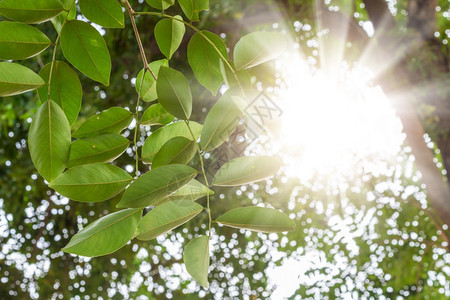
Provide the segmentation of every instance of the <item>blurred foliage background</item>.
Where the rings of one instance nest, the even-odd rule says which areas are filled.
[[[207,215],[203,213],[185,225],[166,235],[149,242],[133,241],[114,254],[91,259],[65,254],[60,250],[81,227],[114,210],[119,198],[96,204],[77,203],[60,197],[47,187],[33,166],[27,148],[27,132],[38,103],[37,93],[31,92],[23,95],[0,99],[0,298],[85,299],[182,299],[213,298],[256,299],[289,297],[296,298],[388,298],[447,299],[450,295],[450,258],[446,228],[436,220],[436,214],[416,173],[410,147],[406,144],[395,158],[374,157],[364,163],[386,166],[385,172],[374,172],[355,162],[354,173],[332,179],[317,175],[307,182],[281,174],[265,183],[239,188],[217,190],[212,200],[213,218],[236,206],[265,203],[295,216],[297,229],[287,234],[258,234],[216,226],[213,243],[209,291],[191,281],[182,264],[182,245],[205,230]],[[276,28],[287,31],[299,45],[299,51],[317,67],[325,65],[318,52],[332,55],[335,25],[346,20],[357,26],[345,36],[351,44],[346,51],[345,59],[350,63],[357,60],[370,36],[360,37],[364,24],[371,21],[376,29],[376,19],[372,19],[363,1],[264,0],[260,1],[210,0],[210,10],[203,13],[197,27],[221,34],[231,50],[241,35],[259,29]],[[449,6],[447,1],[380,1],[388,7],[398,32],[392,34],[394,40],[414,39],[427,24],[414,25],[408,15],[409,5],[431,3],[435,16],[433,38],[417,44],[401,61],[414,76],[405,85],[414,90],[427,78],[433,78],[433,90],[441,95],[432,101],[420,98],[415,105],[428,134],[440,150],[437,156],[445,173],[445,155],[450,149],[442,145],[448,140],[448,125],[439,113],[443,107],[447,107],[449,88],[448,68]],[[106,89],[80,74],[84,94],[81,114],[87,118],[99,111],[117,105],[133,108],[136,104],[136,95],[133,83],[142,66],[132,29],[127,17],[125,30],[106,30],[105,36],[113,61],[111,84]],[[193,119],[201,122],[216,99],[197,83],[187,63],[186,50],[189,38],[194,32],[188,30],[181,46],[172,59],[171,66],[189,75],[195,97]],[[149,61],[163,58],[153,36],[153,29],[159,18],[139,15],[137,22]],[[252,69],[255,80],[262,86],[276,85],[271,67]],[[25,64],[36,71],[51,60],[51,51],[47,51]],[[115,162],[133,173],[133,153],[131,148]],[[318,31],[328,26],[330,30],[323,49],[316,43]],[[48,22],[37,26],[55,41],[57,33]],[[152,10],[144,1],[131,1],[136,12]],[[400,62],[386,70],[381,80],[394,76]],[[218,154],[228,149],[220,149],[207,160],[212,166]],[[148,128],[142,127],[141,143],[150,132]],[[176,4],[167,13],[183,14]],[[288,282],[283,291],[276,287],[283,281]],[[55,54],[62,60],[62,52]],[[435,68],[435,60],[442,69]]]

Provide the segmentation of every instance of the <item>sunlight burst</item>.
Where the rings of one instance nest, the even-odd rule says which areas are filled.
[[[404,139],[401,130],[401,124],[388,100],[379,87],[369,86],[370,78],[368,73],[360,67],[351,68],[343,66],[332,80],[319,70],[313,73],[305,61],[291,54],[278,61],[277,65],[283,79],[283,86],[278,92],[283,112],[281,130],[276,142],[279,146],[282,153],[288,157],[286,161],[288,174],[308,178],[315,172],[328,173],[338,170],[347,171],[354,168],[356,162],[373,156],[388,157],[395,154],[399,151]]]

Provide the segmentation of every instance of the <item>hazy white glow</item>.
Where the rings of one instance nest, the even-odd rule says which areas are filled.
[[[334,74],[333,78],[340,78],[334,81],[319,71],[312,73],[304,61],[292,55],[279,61],[279,66],[285,86],[278,91],[283,112],[281,128],[277,143],[281,147],[280,154],[286,158],[288,175],[309,178],[313,172],[329,173],[338,170],[344,171],[354,168],[356,162],[375,156],[384,158],[392,156],[399,152],[404,137],[401,132],[401,124],[390,104],[380,88],[368,86],[369,76],[362,70],[357,68],[351,69],[343,67],[340,74]]]

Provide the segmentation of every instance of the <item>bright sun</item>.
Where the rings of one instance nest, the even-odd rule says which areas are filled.
[[[313,73],[304,60],[292,55],[279,60],[277,64],[284,86],[277,91],[283,112],[281,119],[281,129],[276,142],[279,151],[285,159],[288,175],[304,178],[310,177],[314,172],[325,173],[347,171],[354,168],[356,162],[376,156],[381,157],[386,157],[397,154],[404,140],[401,130],[401,124],[388,100],[379,87],[372,87],[368,85],[371,77],[361,68],[350,68],[342,66],[341,70],[332,76],[328,76],[319,70]]]

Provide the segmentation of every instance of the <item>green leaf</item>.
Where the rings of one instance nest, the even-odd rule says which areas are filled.
[[[167,141],[175,137],[180,136],[193,140],[190,132],[185,122],[180,121],[165,126],[160,128],[153,133],[148,137],[144,143],[142,150],[142,160],[146,163],[151,163],[153,159],[156,154]],[[194,134],[195,140],[197,140],[202,130],[202,125],[192,121],[190,121],[189,124]]]
[[[142,209],[126,209],[113,213],[109,214],[93,222],[73,236],[70,241],[62,250],[65,252],[89,257],[93,257],[105,255],[112,253],[123,247],[134,236],[138,224],[141,218],[142,213]]]
[[[150,240],[168,232],[173,229],[185,223],[194,217],[203,210],[203,206],[191,201],[170,201],[162,204],[154,208],[144,216],[138,226],[136,238],[140,240]]]
[[[72,20],[65,24],[61,31],[60,45],[63,53],[67,60],[80,71],[90,78],[107,86],[109,85],[111,66],[111,61],[109,52],[105,41],[97,30],[86,22],[76,20]]]
[[[189,83],[185,76],[180,72],[168,67],[162,66],[160,69],[156,86],[158,98],[161,105],[171,114],[180,119],[188,120],[192,111],[192,97]]]
[[[31,157],[34,165],[43,178],[50,182],[63,172],[68,159],[71,139],[70,125],[62,109],[53,101],[50,100],[43,103],[36,112],[29,130],[28,137],[28,144]]]
[[[214,192],[206,187],[206,186],[194,179],[193,179],[176,192],[170,195],[168,198],[169,201],[178,200],[185,200],[194,201],[205,196],[209,194],[210,195],[214,194]]]
[[[76,19],[77,9],[76,5],[72,5],[73,1],[71,0],[69,1],[68,2],[68,7],[63,3],[64,7],[65,5],[65,9],[71,8],[69,12],[64,11],[60,14],[51,19],[51,21],[56,31],[59,33],[61,30],[65,20],[72,20]]]
[[[188,45],[187,54],[189,63],[198,81],[215,95],[217,92],[223,81],[222,75],[220,67],[220,62],[222,58],[227,58],[228,56],[225,43],[221,38],[213,33],[206,31],[201,31],[200,33],[196,33],[191,39]]]
[[[50,98],[60,106],[64,112],[70,124],[74,123],[77,117],[81,107],[82,97],[83,93],[81,84],[77,74],[73,69],[64,62],[56,61],[54,63],[52,74],[52,79],[50,85]],[[51,66],[51,62],[41,69],[39,74],[47,84],[37,90],[41,102],[48,100],[48,82]]]
[[[156,85],[153,77],[149,71],[145,72],[145,76],[143,81],[141,93],[140,94],[143,101],[149,102],[153,101],[157,99]],[[150,68],[157,77],[159,75],[159,71],[161,66],[168,66],[168,59],[163,59],[161,60],[154,61],[149,64]],[[139,95],[139,91],[142,79],[142,75],[145,69],[142,69],[139,73],[136,79],[136,91]]]
[[[103,134],[89,138],[76,140],[71,146],[69,160],[67,164],[69,168],[79,165],[95,163],[105,163],[113,161],[123,153],[128,147],[130,143],[127,139],[120,135],[107,133],[108,134]]]
[[[198,15],[199,11],[204,10],[208,10],[209,8],[209,0],[178,0],[178,2],[184,13],[191,21],[198,21],[199,17]]]
[[[236,44],[234,50],[234,58],[235,66],[238,70],[250,68],[275,58],[281,54],[287,47],[286,39],[283,34],[276,32],[264,32],[260,31],[248,34],[241,38]]]
[[[216,221],[222,224],[230,227],[246,229],[254,231],[267,233],[289,231],[295,229],[296,226],[294,221],[290,219],[287,215],[275,209],[262,207],[242,207],[233,209],[220,216]]]
[[[49,20],[59,14],[63,11],[63,6],[59,0],[4,0],[0,2],[0,13],[9,19],[20,22],[25,23],[38,23],[43,22]]]
[[[173,121],[174,117],[165,110],[161,104],[157,103],[156,103],[147,108],[143,114],[143,115],[141,119],[141,125],[165,125]]]
[[[209,238],[206,236],[201,236],[191,240],[186,246],[183,255],[184,262],[187,270],[190,275],[201,285],[207,289],[209,285],[208,282],[208,273],[210,257],[209,256]]]
[[[149,171],[140,177],[129,186],[117,206],[121,208],[125,207],[130,208],[135,208],[146,207],[151,205],[155,206],[162,203],[169,195],[178,190],[196,176],[197,171],[190,167],[184,165],[172,164],[153,169]]]
[[[191,161],[195,154],[197,150],[197,146],[195,142],[184,137],[175,137],[168,141],[162,146],[160,150],[155,156],[152,162],[152,168],[156,168],[160,166],[171,164],[186,164]]]
[[[61,2],[65,10],[69,10],[71,7],[75,7],[74,2],[77,0],[61,0]]]
[[[0,97],[12,96],[26,92],[37,88],[45,84],[44,80],[38,75],[31,70],[19,64],[6,62],[0,62]]]
[[[243,100],[240,98],[232,95],[232,91],[228,90],[217,102],[211,109],[205,120],[200,139],[200,145],[204,151],[209,151],[218,147],[229,138],[239,124],[243,113],[241,109]]]
[[[146,0],[147,3],[152,7],[160,10],[169,8],[170,6],[174,5],[175,1],[176,0]]]
[[[185,26],[182,22],[172,19],[161,19],[156,25],[154,31],[156,41],[162,53],[169,59],[170,59],[180,45],[186,30]],[[174,17],[182,21],[182,17],[178,15]]]
[[[236,72],[231,68],[229,67],[233,65],[232,61],[231,61],[227,64],[226,65],[222,59],[220,61],[220,67],[222,75],[223,78],[225,83],[229,88],[238,87],[242,86],[244,88],[251,88],[251,77],[248,71],[244,69],[245,70],[240,70]]]
[[[236,158],[224,164],[216,173],[213,180],[213,185],[220,186],[232,186],[248,184],[249,183],[262,180],[275,174],[279,169],[281,165],[281,161],[279,158],[271,156],[245,156]]]
[[[70,169],[56,178],[48,185],[60,194],[73,200],[83,202],[99,202],[104,201],[113,197],[120,193],[128,185],[132,178],[127,172],[116,166],[108,164],[103,164],[97,163],[77,166]]]
[[[122,7],[118,1],[114,0],[80,0],[79,3],[80,9],[84,16],[91,21],[95,23],[104,27],[111,28],[124,28],[124,14],[122,10]]]
[[[133,118],[133,116],[131,112],[120,107],[112,107],[112,108],[105,110],[98,114],[93,116],[87,120],[73,133],[73,137],[77,138],[81,138],[90,137],[96,136],[102,133],[120,133],[121,131],[129,126]]]
[[[195,0],[194,2],[194,6],[196,11],[209,10],[209,0]]]
[[[35,27],[21,23],[15,22],[4,21],[0,23],[0,32],[2,33],[0,36],[0,59],[7,60],[17,60],[30,58],[40,53],[48,47],[51,43],[48,37]]]

